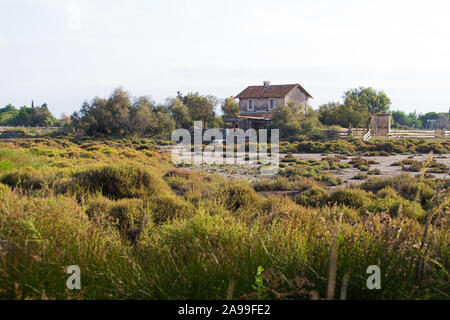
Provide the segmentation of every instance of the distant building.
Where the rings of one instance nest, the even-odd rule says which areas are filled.
[[[441,129],[449,129],[450,127],[450,116],[449,118],[450,112],[448,113],[443,113],[439,114],[439,117],[436,123],[436,128]]]
[[[312,96],[299,84],[277,85],[271,85],[269,81],[264,81],[262,86],[249,86],[235,97],[239,100],[239,113],[238,117],[225,117],[225,121],[229,126],[242,128],[243,130],[251,128],[256,129],[265,128],[272,120],[273,111],[276,107],[294,102],[298,108],[300,108],[302,112],[306,112],[307,103]]]

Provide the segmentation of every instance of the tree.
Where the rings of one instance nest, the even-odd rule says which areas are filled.
[[[239,104],[236,102],[234,97],[232,96],[230,97],[225,99],[222,104],[221,106],[222,112],[223,110],[224,115],[231,116],[237,116],[239,112]]]
[[[58,122],[53,116],[48,109],[47,104],[43,104],[42,106],[32,107],[23,106],[18,110],[10,104],[0,110],[0,124],[7,125],[16,125],[27,126],[49,126],[53,125]]]
[[[168,104],[168,108],[172,116],[175,121],[177,129],[178,128],[183,128],[187,129],[191,127],[193,122],[190,117],[189,110],[187,106],[183,104],[182,100],[179,99],[179,98],[175,98],[170,100]]]
[[[117,136],[129,135],[148,136],[168,135],[175,128],[175,121],[170,117],[169,109],[165,106],[155,106],[153,102],[147,97],[132,98],[129,93],[120,88],[116,88],[108,99],[96,97],[90,103],[84,102],[79,112],[75,112],[72,116],[72,123],[75,128],[83,131],[90,135],[101,134],[105,134]]]
[[[318,112],[313,111],[309,106],[306,113],[296,111],[299,109],[294,104],[290,103],[291,104],[276,107],[273,112],[272,122],[270,126],[271,129],[280,129],[280,140],[291,141],[303,140],[306,138],[319,138],[321,135],[322,126],[318,119]]]
[[[358,87],[360,88],[351,89],[345,92],[344,97],[344,105],[352,112],[351,123],[355,125],[355,122],[365,122],[367,128],[369,128],[372,118],[375,113],[385,112],[389,110],[391,103],[390,98],[382,91],[377,91],[372,88],[368,87]]]
[[[13,105],[9,104],[3,108],[0,109],[0,125],[12,125],[14,122],[14,120],[17,116],[19,112]]]
[[[320,122],[324,125],[330,126],[333,125],[340,125],[338,117],[338,113],[337,111],[342,108],[340,103],[336,102],[329,102],[319,107],[319,113],[318,118]]]
[[[218,104],[218,100],[213,96],[207,95],[209,96],[202,96],[198,93],[190,93],[183,97],[183,104],[188,107],[189,113],[191,120],[196,121],[200,120],[204,122],[206,127],[209,123],[209,122],[213,120],[215,116],[214,107]]]
[[[398,126],[408,126],[408,128],[411,124],[411,120],[408,115],[404,112],[399,110],[392,112],[392,117],[394,121],[394,124]]]

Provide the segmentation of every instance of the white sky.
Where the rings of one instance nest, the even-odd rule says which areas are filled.
[[[0,0],[0,107],[10,103],[17,106],[29,105],[33,98],[36,105],[46,102],[57,117],[63,112],[70,114],[79,108],[84,100],[99,96],[108,96],[114,87],[122,86],[134,95],[149,95],[159,103],[179,90],[184,93],[195,91],[223,98],[237,94],[248,85],[258,85],[268,79],[272,84],[301,83],[313,96],[312,105],[316,107],[325,102],[339,100],[346,89],[361,86],[371,86],[385,91],[393,100],[393,108],[409,112],[448,111],[450,104],[450,0],[417,1],[413,0],[332,0],[259,1],[173,0],[164,1],[130,0]],[[73,14],[77,9],[80,13],[79,29]]]

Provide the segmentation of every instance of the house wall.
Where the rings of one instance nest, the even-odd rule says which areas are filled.
[[[285,98],[285,102],[286,106],[289,102],[293,102],[297,103],[304,113],[306,113],[306,110],[308,98],[303,92],[300,88],[296,88],[290,92]]]
[[[249,99],[239,99],[239,113],[255,112],[256,113],[266,112],[270,112],[273,110],[269,110],[269,98],[260,98],[256,99],[251,99],[254,100],[254,109],[250,111],[248,109],[248,100],[251,100]],[[275,107],[285,104],[285,99],[283,98],[275,98]]]

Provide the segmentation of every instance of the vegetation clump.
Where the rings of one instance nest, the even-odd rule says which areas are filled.
[[[157,143],[146,138],[94,139],[85,137],[61,139],[30,139],[2,144],[0,150],[0,299],[216,299],[250,297],[272,299],[288,298],[305,299],[326,297],[330,246],[338,229],[338,282],[351,269],[347,290],[348,299],[445,299],[448,286],[448,213],[450,209],[450,184],[448,180],[431,177],[423,170],[438,167],[430,160],[416,176],[404,174],[384,178],[372,177],[359,184],[335,187],[342,182],[329,173],[343,163],[341,156],[294,162],[272,178],[258,179],[250,183],[242,180],[229,180],[222,176],[198,171],[193,167],[175,168],[170,159],[170,154],[153,150]],[[366,290],[367,268],[375,262],[384,268],[383,290]],[[79,264],[82,274],[82,290],[66,290],[65,266]],[[370,160],[353,157],[351,166],[371,165]],[[421,262],[426,264],[425,272],[421,272],[417,267]],[[357,150],[360,142],[351,144]]]

